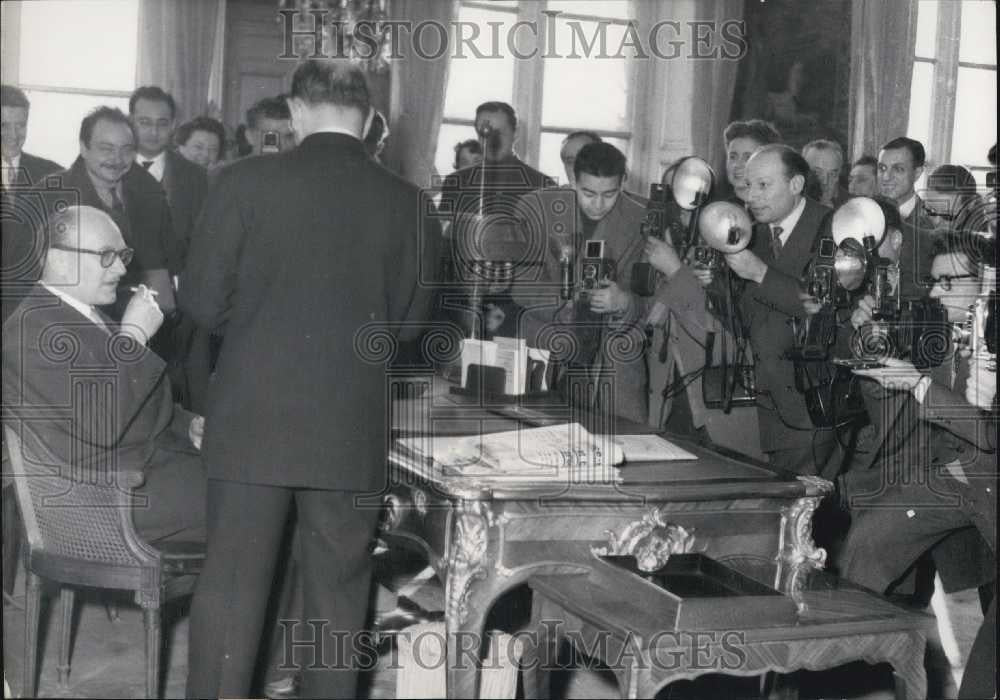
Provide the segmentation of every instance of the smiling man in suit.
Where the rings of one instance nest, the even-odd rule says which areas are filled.
[[[2,148],[0,162],[2,169],[3,232],[2,237],[2,275],[0,279],[0,294],[2,298],[3,316],[5,320],[37,279],[40,272],[39,249],[34,243],[33,234],[41,213],[29,198],[20,198],[21,193],[32,194],[45,177],[63,169],[59,164],[23,151],[27,133],[30,104],[25,94],[18,88],[7,84],[0,86],[0,113],[2,117]]]
[[[800,278],[812,255],[813,245],[829,209],[804,196],[803,191],[809,171],[809,163],[791,147],[774,144],[756,150],[747,163],[748,204],[757,224],[752,245],[743,251],[725,256],[729,267],[748,282],[739,300],[754,351],[758,393],[757,408],[762,451],[768,453],[771,466],[800,474],[823,474],[835,450],[836,443],[831,431],[816,430],[812,425],[803,395],[795,387],[795,364],[785,354],[792,348],[794,337],[789,321],[794,318],[804,318],[805,312],[800,294]]]

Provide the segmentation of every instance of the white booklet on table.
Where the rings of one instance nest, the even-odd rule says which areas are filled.
[[[614,442],[623,450],[625,462],[664,461],[698,460],[697,456],[690,452],[657,435],[649,434],[638,434],[636,435],[615,435]]]
[[[608,436],[593,435],[578,423],[565,423],[545,427],[526,428],[496,433],[455,437],[421,436],[398,439],[399,445],[411,453],[429,459],[446,475],[467,477],[480,481],[539,481],[570,480],[580,482],[620,482],[620,475],[616,466],[625,460],[620,446]]]

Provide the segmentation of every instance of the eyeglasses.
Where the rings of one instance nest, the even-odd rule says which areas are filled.
[[[103,268],[109,268],[114,264],[116,259],[121,259],[123,265],[127,267],[134,258],[135,249],[127,247],[120,250],[98,250],[78,248],[60,245],[53,245],[52,248],[66,251],[84,253],[100,256],[100,263]]]
[[[976,275],[970,274],[963,274],[954,276],[943,275],[937,278],[931,277],[925,277],[924,282],[927,287],[932,287],[936,285],[940,286],[943,291],[951,291],[953,281],[963,279],[976,278]]]

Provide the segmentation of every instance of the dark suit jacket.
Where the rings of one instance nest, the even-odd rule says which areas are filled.
[[[419,190],[371,160],[359,140],[343,134],[320,133],[309,136],[294,151],[240,161],[224,168],[196,226],[186,268],[179,285],[181,308],[199,325],[212,331],[226,324],[225,339],[208,399],[203,454],[210,478],[321,489],[368,490],[384,482],[387,430],[387,375],[379,343],[417,332],[430,313],[430,294],[419,284],[418,273],[433,269],[439,232],[436,224],[421,215],[429,210]]]
[[[0,296],[2,300],[2,320],[6,319],[29,291],[40,275],[40,257],[41,249],[36,242],[36,228],[44,222],[46,213],[42,197],[45,189],[43,179],[47,176],[63,170],[62,166],[52,161],[22,152],[19,167],[12,186],[3,190],[2,245],[2,265],[0,269]]]
[[[469,215],[478,213],[481,200],[486,214],[499,213],[510,213],[512,204],[522,195],[542,188],[555,186],[555,181],[512,155],[499,163],[478,164],[456,171],[447,176],[443,182],[439,208],[442,215],[448,217],[463,214]]]
[[[192,231],[208,190],[208,179],[206,171],[198,165],[192,163],[176,152],[168,150],[165,155],[165,167],[161,184],[166,194],[171,216],[172,234],[167,252],[168,258],[168,268],[171,274],[179,274],[183,269]]]
[[[916,298],[926,296],[929,290],[921,284],[922,280],[930,275],[930,268],[933,261],[932,250],[934,242],[941,232],[929,218],[924,210],[923,200],[917,195],[915,206],[910,215],[903,219],[902,224],[903,241],[900,252],[900,293],[903,298]]]
[[[750,282],[745,285],[739,303],[753,348],[758,392],[757,408],[762,450],[766,452],[806,447],[813,443],[813,428],[803,396],[795,387],[794,363],[784,355],[793,345],[794,335],[789,321],[793,318],[805,318],[805,313],[799,295],[802,275],[812,255],[813,244],[829,209],[807,198],[804,211],[775,262],[771,249],[770,232],[766,227],[756,227],[751,250],[768,265],[768,271],[760,284]]]
[[[3,399],[5,420],[21,421],[30,436],[42,441],[64,464],[72,465],[88,477],[112,480],[115,471],[143,472],[159,442],[186,440],[192,414],[174,407],[162,360],[149,350],[126,337],[108,332],[39,285],[3,325]],[[105,318],[112,332],[114,324]]]
[[[118,223],[127,244],[135,249],[135,257],[119,287],[128,287],[143,281],[143,273],[151,270],[168,268],[170,244],[172,238],[170,213],[165,193],[158,182],[140,166],[133,166],[122,179],[122,196],[126,211],[124,217],[119,216],[104,204],[87,172],[82,158],[78,158],[70,169],[59,175],[63,178],[63,188],[73,190],[79,198],[79,204],[92,206],[107,212]]]

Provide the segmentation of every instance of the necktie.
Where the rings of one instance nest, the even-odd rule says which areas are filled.
[[[111,188],[110,190],[112,211],[118,215],[124,215],[124,205],[117,191],[117,188]]]
[[[783,232],[782,226],[771,227],[771,246],[773,259],[777,260],[783,247],[780,237]]]
[[[141,165],[145,170],[149,171],[154,161],[150,160],[143,160],[142,162],[141,160]]]

